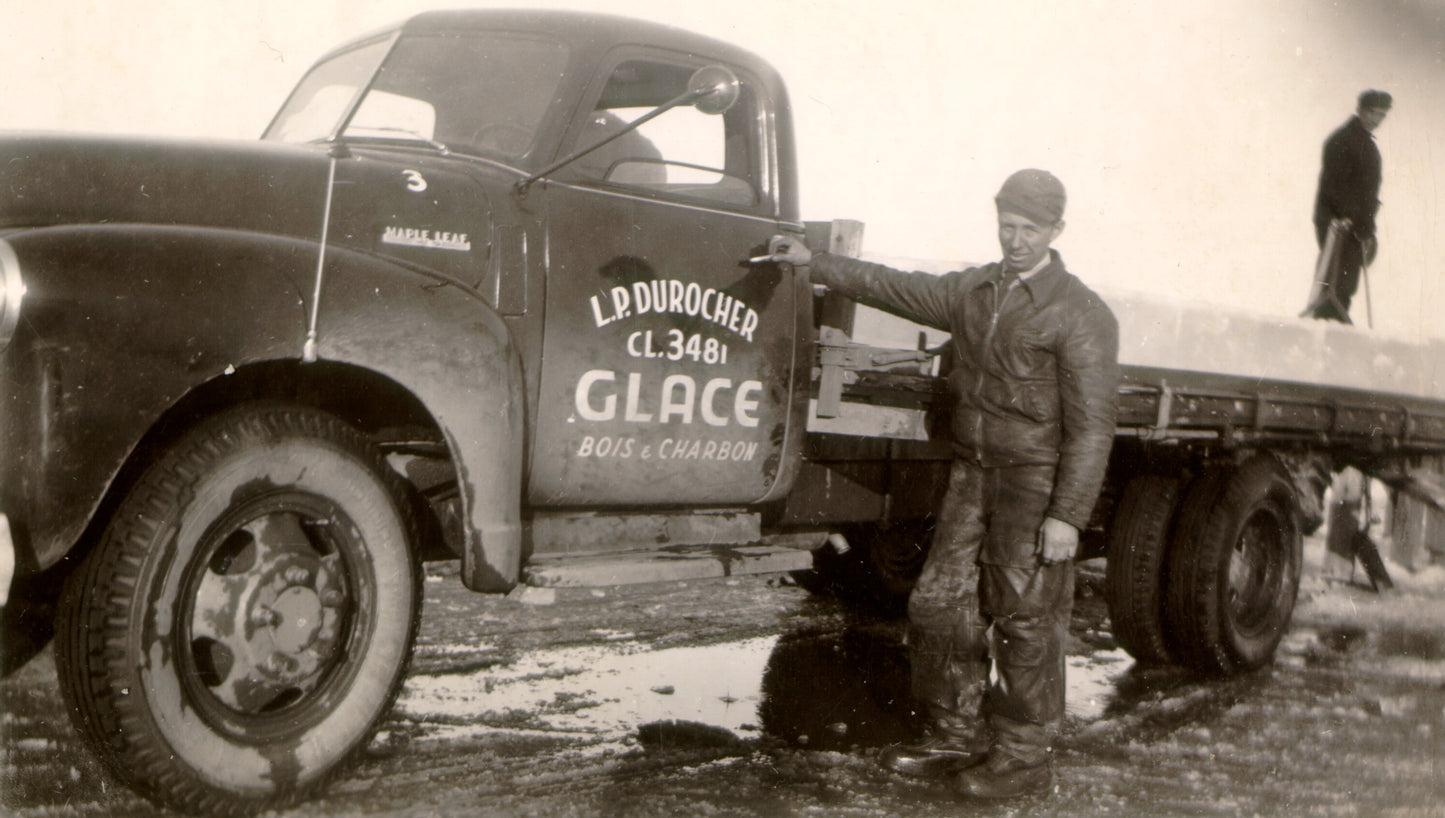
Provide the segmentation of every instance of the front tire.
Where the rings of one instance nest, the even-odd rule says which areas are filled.
[[[1205,673],[1226,675],[1255,669],[1269,663],[1288,625],[1297,595],[1302,561],[1302,533],[1295,487],[1277,461],[1269,455],[1257,455],[1218,477],[1217,483],[1201,485],[1186,501],[1169,561],[1166,614],[1182,663]],[[1186,524],[1185,513],[1192,513],[1203,524]]]
[[[266,404],[239,408],[198,426],[141,475],[96,549],[65,585],[57,623],[57,670],[74,719],[113,773],[147,797],[186,811],[237,816],[293,804],[316,790],[348,755],[366,743],[392,705],[405,673],[420,613],[420,573],[412,552],[416,531],[399,480],[365,439],[334,416],[303,408]]]

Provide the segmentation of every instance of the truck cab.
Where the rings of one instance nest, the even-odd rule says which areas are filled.
[[[606,18],[527,14],[478,16],[446,13],[416,17],[399,31],[350,45],[323,59],[299,85],[263,138],[297,143],[347,141],[354,152],[387,148],[386,163],[338,162],[336,225],[371,250],[463,277],[501,317],[520,356],[525,427],[522,503],[529,508],[755,504],[786,491],[803,423],[797,373],[809,374],[809,333],[798,332],[797,307],[810,303],[804,281],[775,265],[749,262],[779,230],[798,230],[792,163],[775,146],[792,144],[786,92],[767,64],[739,50],[669,30]],[[737,95],[721,113],[675,104],[703,68],[727,72]],[[467,571],[473,587],[497,591],[516,579],[517,554],[491,559],[501,577]],[[338,98],[355,105],[345,125],[317,111]]]
[[[755,502],[786,488],[786,470],[776,469],[797,416],[794,372],[808,357],[794,320],[801,290],[796,276],[774,265],[749,262],[778,230],[798,228],[791,165],[773,146],[790,143],[787,101],[781,82],[762,62],[735,49],[630,22],[527,13],[511,15],[432,14],[413,19],[398,32],[352,44],[323,59],[305,78],[265,134],[265,140],[301,143],[346,141],[354,154],[382,161],[338,162],[336,226],[363,249],[446,271],[474,286],[505,321],[521,356],[528,416],[526,502],[540,506]],[[694,73],[713,65],[737,77],[738,98],[719,115],[681,105],[640,123],[634,122],[686,93]],[[342,100],[355,106],[338,132]]]

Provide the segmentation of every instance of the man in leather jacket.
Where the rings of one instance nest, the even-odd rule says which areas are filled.
[[[911,776],[954,776],[954,788],[971,797],[1008,797],[1051,788],[1050,744],[1064,713],[1064,646],[1073,601],[1074,555],[1100,489],[1114,437],[1119,379],[1117,322],[1105,303],[1067,270],[1051,244],[1063,229],[1064,188],[1052,174],[1031,168],[1011,175],[996,197],[1002,261],[941,276],[906,272],[826,253],[813,254],[793,237],[773,238],[772,260],[810,266],[813,280],[860,302],[951,333],[954,459],[929,556],[909,601],[908,642],[914,695],[922,707],[931,732],[922,742],[885,749],[881,764]],[[990,655],[997,671],[994,683],[987,681]]]

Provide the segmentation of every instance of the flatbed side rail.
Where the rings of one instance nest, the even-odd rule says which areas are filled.
[[[1335,386],[1260,379],[1251,377],[1143,367],[1124,366],[1117,433],[1152,440],[1212,438],[1227,446],[1294,442],[1356,449],[1371,453],[1428,453],[1445,451],[1445,401]]]
[[[1358,454],[1445,454],[1445,401],[1329,385],[1262,379],[1255,377],[1125,365],[1119,393],[1118,436],[1153,441],[1213,443],[1227,447],[1269,444],[1293,444],[1348,449]],[[921,350],[893,350],[838,343],[837,339],[820,339],[820,363],[812,383],[818,407],[834,412],[847,405],[864,405],[929,414],[949,407],[945,379],[930,373]],[[912,429],[934,429],[939,425],[920,421]],[[828,431],[820,421],[818,431]]]

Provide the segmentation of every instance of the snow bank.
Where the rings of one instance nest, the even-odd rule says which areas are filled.
[[[1149,294],[1097,288],[1120,320],[1121,364],[1210,372],[1273,380],[1322,384],[1445,401],[1445,339],[1402,338],[1331,321],[1282,317],[1252,308],[1223,309],[1216,305],[1200,305]],[[882,346],[914,347],[920,327],[872,309],[859,307],[854,340]],[[968,266],[959,262],[864,255],[867,260],[901,269],[939,274]],[[947,335],[928,331],[930,346]]]

